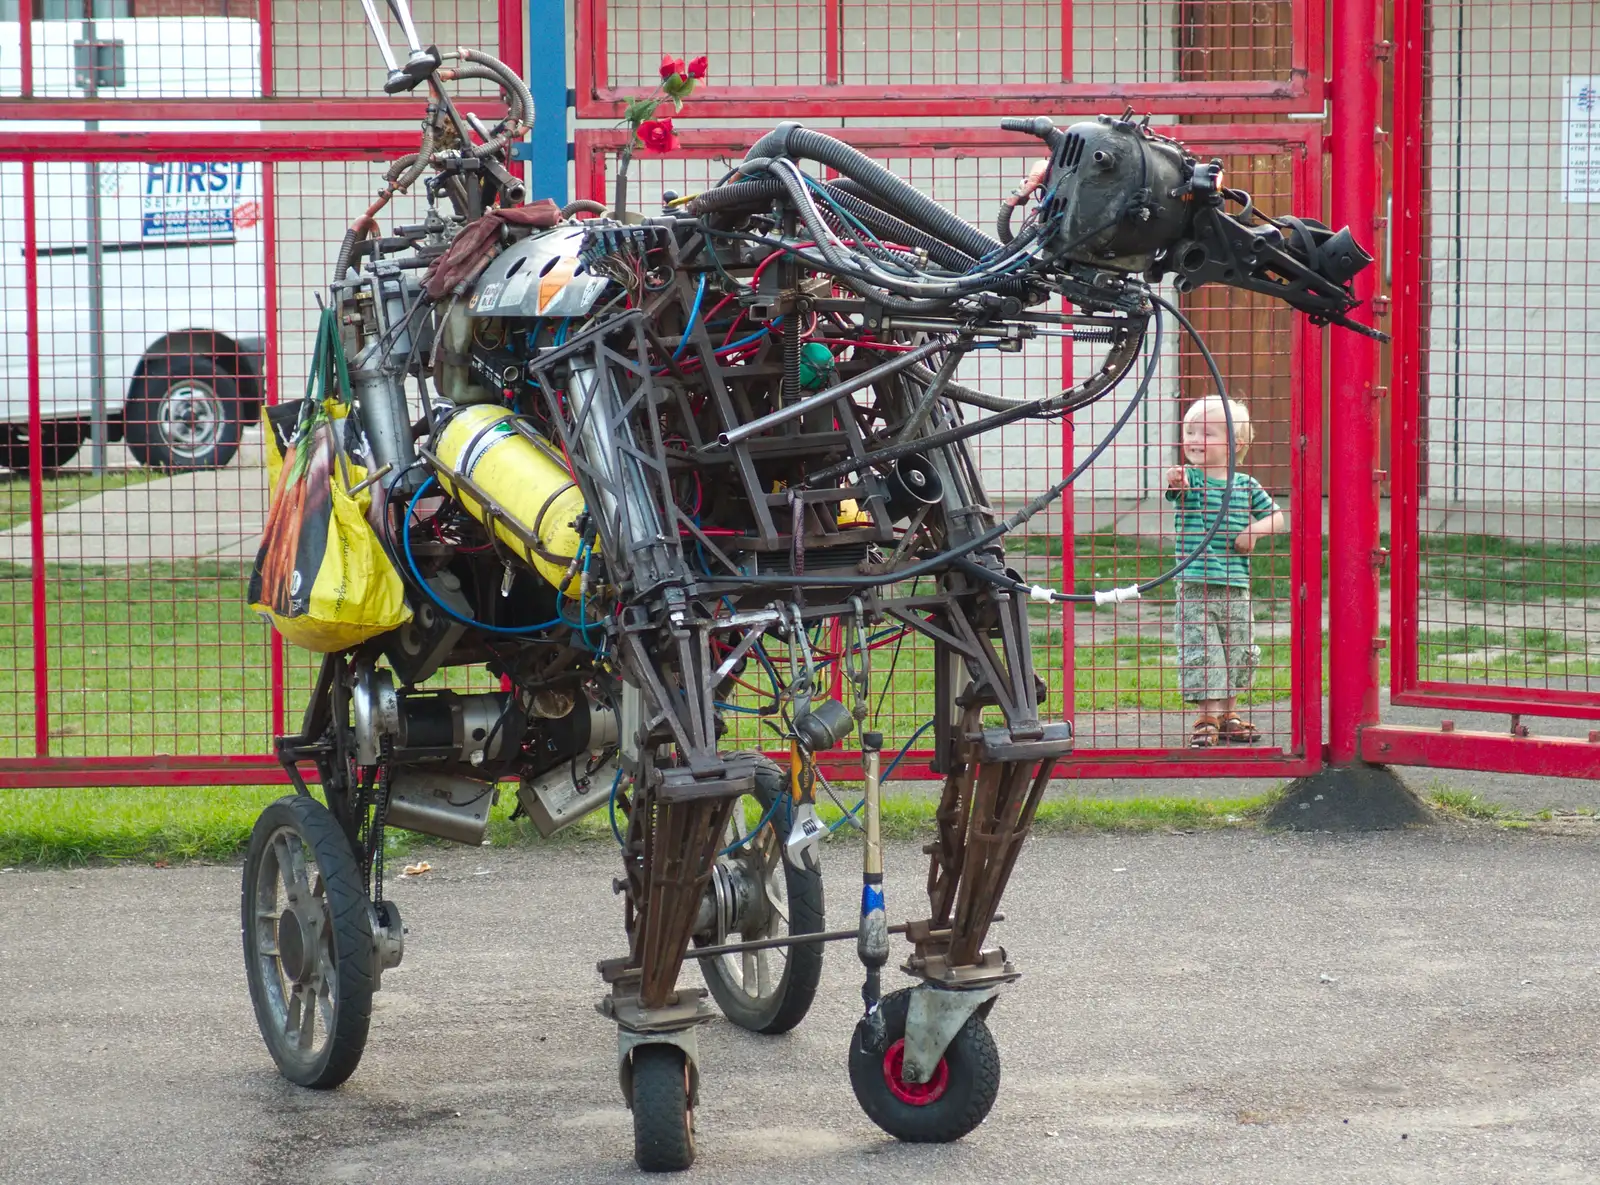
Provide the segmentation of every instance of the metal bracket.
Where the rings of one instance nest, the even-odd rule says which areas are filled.
[[[618,1026],[618,1063],[619,1083],[627,1106],[631,1109],[633,1105],[633,1075],[632,1056],[635,1049],[647,1045],[671,1045],[684,1051],[689,1071],[689,1103],[691,1107],[698,1105],[699,1070],[696,1028],[659,1032],[635,1032]]]
[[[374,971],[375,988],[381,989],[382,972],[401,964],[403,957],[405,928],[397,907],[391,900],[382,902],[381,911],[369,901],[368,907],[375,952]]]
[[[998,995],[998,986],[969,990],[949,990],[924,983],[910,989],[909,1011],[906,1025],[902,1077],[907,1083],[925,1083],[930,1081],[948,1046],[969,1018]]]
[[[635,1049],[646,1045],[670,1045],[683,1050],[689,1069],[689,1099],[691,1107],[698,1104],[699,1078],[696,1027],[717,1014],[704,1002],[705,991],[696,989],[674,992],[670,1004],[658,1009],[643,1009],[635,996],[612,996],[603,998],[597,1006],[598,1012],[617,1021],[619,1084],[628,1107],[633,1106],[633,1077],[632,1056]]]

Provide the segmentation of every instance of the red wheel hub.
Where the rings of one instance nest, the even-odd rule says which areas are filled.
[[[883,1065],[883,1073],[886,1084],[896,1099],[910,1106],[928,1106],[943,1096],[949,1083],[949,1067],[946,1059],[941,1058],[935,1069],[930,1081],[926,1083],[915,1083],[904,1081],[902,1077],[904,1062],[904,1039],[899,1039],[892,1044],[885,1054]]]

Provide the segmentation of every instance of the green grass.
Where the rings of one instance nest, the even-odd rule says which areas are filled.
[[[78,789],[16,790],[0,794],[0,866],[79,866],[124,863],[167,865],[184,862],[228,862],[241,857],[257,816],[267,804],[290,791],[283,787],[161,787]],[[1213,829],[1251,825],[1270,807],[1275,795],[1211,799],[1160,798],[1110,799],[1070,797],[1046,800],[1040,807],[1034,830],[1044,834],[1089,831],[1133,832]],[[505,788],[491,814],[489,838],[493,847],[613,843],[607,811],[599,810],[546,841],[527,819],[510,819],[515,794]],[[922,840],[935,834],[932,796],[890,791],[883,799],[883,835],[890,840]],[[400,873],[400,859],[455,846],[397,830],[389,833],[386,849],[391,876]],[[818,812],[831,823],[843,812],[826,802]],[[844,843],[854,832],[846,826],[835,833],[834,843]],[[852,801],[854,787],[839,787],[842,797]],[[752,826],[759,820],[752,806],[747,821]]]
[[[161,787],[155,788],[32,789],[0,792],[0,865],[75,865],[120,861],[151,863],[231,860],[241,853],[255,819],[265,805],[286,792],[282,787]]]
[[[1424,535],[1421,541],[1421,583],[1423,590],[1471,601],[1522,603],[1550,598],[1576,600],[1600,596],[1600,547],[1577,544],[1552,544],[1482,535],[1433,535]]]
[[[247,569],[243,564],[199,562],[134,569],[52,569],[46,595],[49,643],[51,754],[59,756],[265,752],[269,740],[270,680],[268,630],[243,602]],[[0,698],[0,756],[32,755],[32,595],[28,578],[0,579],[0,656]],[[308,656],[293,653],[287,660],[291,703],[298,707],[313,672]]]
[[[1420,634],[1418,650],[1419,676],[1426,680],[1477,683],[1530,683],[1559,678],[1600,676],[1600,657],[1589,657],[1585,640],[1555,631],[1540,629],[1505,633],[1476,626]]]
[[[1536,811],[1522,811],[1487,800],[1475,793],[1455,788],[1441,782],[1430,784],[1425,794],[1427,801],[1446,815],[1464,821],[1492,824],[1503,830],[1530,831],[1536,824],[1561,823],[1569,825],[1580,820],[1593,821],[1596,815],[1594,808],[1582,807],[1570,810],[1541,809]]]
[[[1429,787],[1427,794],[1429,802],[1447,813],[1463,818],[1484,821],[1493,821],[1503,819],[1508,813],[1506,808],[1483,799],[1477,794],[1440,785]]]
[[[48,477],[42,482],[43,508],[46,514],[102,493],[150,481],[162,476],[161,472],[139,468],[110,471],[101,475],[86,471],[69,471]],[[0,530],[9,529],[30,521],[30,494],[28,476],[23,473],[11,473],[0,479]]]

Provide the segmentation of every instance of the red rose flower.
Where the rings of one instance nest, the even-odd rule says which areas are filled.
[[[708,68],[708,58],[703,55],[689,62],[687,66],[687,74],[689,78],[699,80],[705,78]]]
[[[669,152],[680,148],[679,142],[675,136],[671,119],[646,120],[638,126],[638,135],[646,150],[654,152]]]
[[[663,54],[659,70],[661,79],[667,79],[676,74],[680,75],[685,73],[685,66],[682,60],[673,57],[669,54]]]

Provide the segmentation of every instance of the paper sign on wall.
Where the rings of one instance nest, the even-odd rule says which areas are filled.
[[[1563,98],[1563,201],[1573,203],[1600,203],[1600,76],[1569,76],[1564,79]]]

